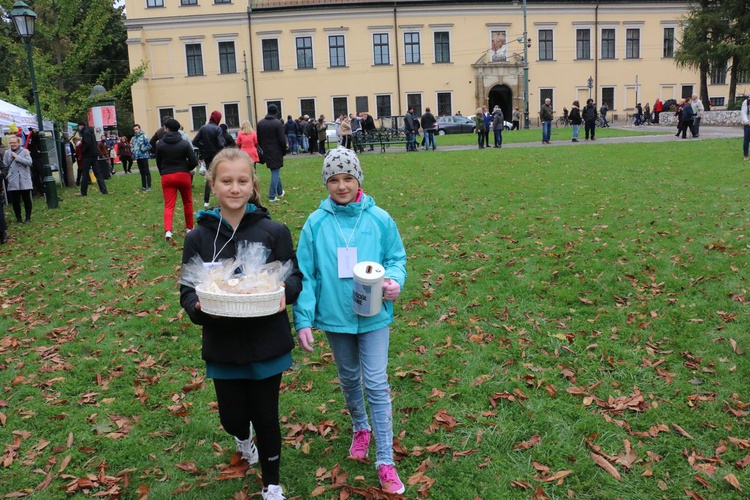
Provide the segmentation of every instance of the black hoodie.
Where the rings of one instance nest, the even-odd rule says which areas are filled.
[[[265,317],[235,318],[210,316],[195,308],[198,297],[193,287],[182,284],[180,302],[193,323],[203,326],[203,337],[202,356],[205,361],[240,365],[260,361],[273,359],[291,351],[294,347],[289,318],[286,310]],[[285,225],[271,220],[266,209],[248,204],[246,213],[233,236],[231,227],[224,221],[219,220],[219,209],[198,212],[197,227],[186,236],[183,251],[183,263],[189,262],[194,255],[199,255],[204,262],[211,262],[217,250],[216,261],[235,257],[237,241],[259,242],[272,251],[266,262],[293,260],[292,274],[285,280],[285,296],[287,306],[293,305],[302,290],[302,275],[299,270],[290,232]]]
[[[182,172],[189,172],[197,166],[198,162],[192,146],[188,141],[184,140],[179,132],[167,131],[157,143],[156,150],[156,159],[157,167],[161,175]]]

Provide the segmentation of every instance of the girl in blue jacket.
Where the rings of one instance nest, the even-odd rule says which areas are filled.
[[[399,295],[406,276],[406,255],[400,235],[393,219],[362,191],[363,172],[356,154],[345,148],[339,147],[328,152],[323,163],[322,178],[330,196],[321,202],[318,209],[309,216],[301,232],[297,253],[300,270],[304,273],[302,290],[293,308],[295,325],[301,348],[312,352],[314,343],[311,326],[325,331],[336,361],[340,383],[353,426],[353,438],[349,453],[356,458],[366,458],[372,436],[376,441],[376,466],[382,489],[392,493],[403,493],[405,489],[397,473],[393,457],[392,410],[387,372],[390,324],[393,320],[393,302]],[[359,316],[352,309],[353,278],[352,271],[355,263],[373,261],[383,265],[386,278],[383,287],[384,303],[380,312],[373,316]],[[370,424],[364,398],[365,391],[372,417]]]

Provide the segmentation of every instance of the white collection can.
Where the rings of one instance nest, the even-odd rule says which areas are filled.
[[[359,263],[354,266],[353,271],[354,284],[353,288],[352,307],[355,313],[362,316],[373,316],[379,313],[382,307],[383,293],[382,289],[385,272],[383,266],[375,262],[364,261]]]

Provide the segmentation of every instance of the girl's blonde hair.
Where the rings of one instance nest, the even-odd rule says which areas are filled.
[[[248,134],[252,133],[254,130],[250,122],[246,120],[242,123],[241,130],[243,133]]]
[[[250,197],[249,202],[257,206],[262,207],[259,195],[260,190],[259,181],[254,168],[252,160],[247,153],[237,148],[224,148],[213,159],[206,174],[207,179],[213,186],[216,176],[216,171],[219,164],[223,162],[228,162],[239,161],[245,163],[251,176],[252,182],[253,192]]]

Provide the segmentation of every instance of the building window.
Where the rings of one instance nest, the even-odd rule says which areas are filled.
[[[405,64],[417,64],[421,62],[420,55],[420,37],[419,33],[404,33],[405,59]]]
[[[147,8],[164,7],[164,0],[147,0]]]
[[[186,51],[187,73],[188,76],[201,76],[204,74],[202,60],[202,49],[200,44],[188,44],[184,46]]]
[[[174,118],[174,108],[160,108],[158,109],[159,115],[159,123],[163,124],[165,119],[168,118]]]
[[[239,111],[239,105],[236,103],[231,103],[227,104],[224,104],[224,120],[228,128],[239,128],[240,124]]]
[[[450,47],[449,32],[435,32],[434,37],[435,63],[450,63]]]
[[[346,65],[344,35],[331,35],[329,38],[329,49],[330,67],[345,67]]]
[[[315,99],[306,98],[308,99],[300,99],[300,114],[303,116],[308,116],[312,118],[316,118],[315,103]]]
[[[437,112],[438,116],[447,116],[452,115],[452,93],[442,93],[438,92],[437,95]]]
[[[333,97],[332,99],[334,118],[335,119],[342,115],[348,116],[349,111],[348,110],[348,101],[346,97]]]
[[[390,65],[389,44],[389,35],[385,33],[377,33],[373,35],[373,41],[374,63],[376,65]]]
[[[195,131],[199,130],[201,127],[207,123],[206,106],[193,106],[191,109],[192,126],[192,130]]]
[[[721,63],[719,64],[712,64],[710,70],[710,74],[711,84],[726,84],[726,74],[727,72],[726,63]]]
[[[189,6],[198,5],[198,1],[196,0],[181,0],[180,3],[181,6]]]
[[[609,110],[614,110],[614,101],[615,87],[602,87],[601,91],[602,93],[602,104],[606,104]]]
[[[414,111],[417,116],[422,116],[422,94],[407,94],[407,110],[413,107]]]
[[[307,36],[305,37],[296,37],[296,46],[297,68],[300,69],[304,69],[313,68],[313,60],[312,37]]]
[[[583,60],[587,60],[591,59],[591,29],[576,29],[576,59]]]
[[[640,59],[640,29],[633,29],[631,28],[626,30],[626,53],[625,55],[626,59]]]
[[[663,37],[663,58],[673,58],[674,54],[675,28],[664,28]]]
[[[601,52],[601,59],[615,59],[615,29],[601,29],[601,39],[602,43]]]
[[[545,100],[549,98],[551,100],[551,104],[554,110],[554,107],[553,89],[540,89],[539,93],[540,99],[539,103],[539,107],[545,103]]]
[[[539,60],[554,60],[553,47],[553,30],[538,30],[539,45]]]
[[[214,0],[214,4],[230,4],[233,2],[230,0]]]
[[[278,41],[277,39],[263,39],[262,42],[263,64],[263,71],[278,71],[280,67]]]
[[[264,111],[265,111],[267,115],[267,110],[270,105],[274,105],[277,107],[278,111],[276,115],[277,118],[281,118],[283,115],[282,107],[281,104],[282,104],[280,100],[269,100],[265,102],[266,107]]]
[[[750,69],[739,67],[737,72],[736,79],[738,83],[745,84],[750,83]]]
[[[235,46],[233,41],[228,41],[226,42],[219,42],[218,47],[219,51],[220,74],[236,73],[236,67]]]
[[[365,112],[369,112],[369,104],[367,96],[356,96],[355,101],[355,112],[358,113]]]
[[[376,98],[376,111],[377,117],[387,117],[392,116],[391,105],[391,95],[377,95]]]
[[[725,97],[721,96],[723,97],[709,97],[709,100],[711,107],[721,107],[725,106]]]
[[[681,88],[681,98],[686,99],[687,99],[691,98],[693,93],[694,93],[693,89],[694,89],[693,85],[683,85]]]

